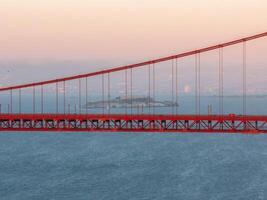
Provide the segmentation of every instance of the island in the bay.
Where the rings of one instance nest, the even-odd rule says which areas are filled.
[[[100,108],[123,108],[127,107],[132,108],[130,107],[136,108],[155,107],[178,107],[178,103],[177,102],[169,101],[156,101],[154,98],[145,96],[133,96],[132,98],[128,97],[119,97],[121,96],[114,98],[113,99],[97,101],[90,101],[86,103],[85,108],[89,109]]]

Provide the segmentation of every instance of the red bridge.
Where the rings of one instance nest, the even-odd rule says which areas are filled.
[[[140,63],[106,69],[85,74],[32,83],[2,87],[0,91],[0,131],[105,131],[128,132],[208,132],[217,133],[221,132],[234,133],[267,133],[267,115],[261,114],[255,115],[247,112],[248,108],[247,100],[248,96],[248,58],[247,43],[267,37],[267,32],[260,34],[200,49]],[[240,107],[243,114],[225,111],[226,75],[227,66],[234,67],[237,63],[225,64],[225,51],[233,46],[241,47],[240,54],[240,75],[233,71],[231,76],[240,76],[241,98]],[[202,86],[212,79],[216,79],[217,89],[213,91],[216,101],[215,113],[212,109],[214,102],[206,102],[205,97],[207,90]],[[183,105],[180,101],[183,94],[189,93],[194,101],[188,108],[187,113],[183,109]],[[190,82],[190,77],[193,88],[187,85],[182,89],[181,78]],[[144,102],[134,102],[137,95],[141,95],[146,97]],[[213,59],[214,63],[210,71],[204,61]],[[113,104],[115,96],[120,96],[121,102]],[[187,68],[183,71],[181,66],[182,64]],[[228,55],[232,55],[232,48]],[[209,109],[204,111],[205,106]],[[89,105],[99,105],[94,107]],[[204,69],[208,72],[207,76]]]

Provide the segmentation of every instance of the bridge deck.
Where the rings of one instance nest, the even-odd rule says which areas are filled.
[[[232,115],[234,114],[226,115],[160,115],[146,114],[142,115],[120,114],[0,114],[0,131],[104,131],[137,132],[211,132],[215,133],[219,132],[232,133],[267,133],[267,116],[251,115]]]

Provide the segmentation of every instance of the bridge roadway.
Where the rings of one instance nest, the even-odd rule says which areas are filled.
[[[96,132],[101,131],[106,132],[110,132],[114,131],[119,132],[204,132],[217,133],[221,132],[226,133],[239,133],[250,134],[267,133],[267,116],[251,115],[236,115],[232,114],[226,115],[179,115],[139,114],[0,114],[0,131],[70,131],[77,132],[81,131],[86,132]]]

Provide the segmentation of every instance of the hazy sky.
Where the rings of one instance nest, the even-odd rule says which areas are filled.
[[[267,0],[149,0],[22,0],[0,0],[0,21],[1,27],[0,44],[0,51],[1,59],[25,59],[43,58],[66,59],[120,59],[131,60],[157,56],[194,48],[242,36],[266,31],[267,11]]]
[[[27,74],[36,73],[33,79],[42,79],[69,74],[91,71],[109,65],[118,65],[136,62],[185,51],[258,33],[267,31],[266,23],[267,19],[267,0],[261,0],[129,0],[0,0],[0,24],[1,28],[0,41],[0,71],[2,84],[8,83],[11,78],[17,77],[21,72],[25,74],[23,81],[27,81]],[[261,41],[258,49],[262,50],[267,44],[266,39],[263,46]],[[41,75],[36,72],[46,69]],[[64,74],[61,73],[64,67]]]

